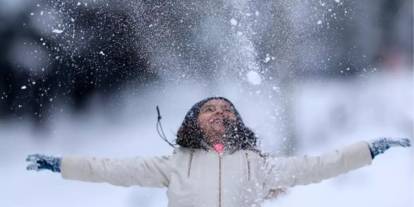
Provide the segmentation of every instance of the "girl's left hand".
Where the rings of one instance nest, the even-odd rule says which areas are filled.
[[[380,138],[370,142],[370,144],[369,144],[372,157],[373,158],[380,154],[384,153],[387,150],[392,147],[410,147],[411,145],[410,139],[406,138],[395,139],[389,138]]]

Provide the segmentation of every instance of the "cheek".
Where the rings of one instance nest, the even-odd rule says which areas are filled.
[[[207,124],[208,120],[206,116],[204,116],[200,115],[198,119],[197,119],[199,127],[202,129],[206,129],[207,125],[208,127],[208,122]]]
[[[235,121],[237,119],[235,114],[231,113],[229,113],[227,117],[232,120]]]

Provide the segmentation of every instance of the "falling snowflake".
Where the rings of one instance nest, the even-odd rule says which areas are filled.
[[[262,81],[262,79],[259,74],[255,71],[250,71],[246,74],[248,82],[253,85],[260,85]]]
[[[235,19],[233,17],[230,21],[231,25],[236,26],[238,23],[239,22]]]
[[[52,32],[58,34],[64,33],[63,32],[63,30],[55,29],[53,29]]]

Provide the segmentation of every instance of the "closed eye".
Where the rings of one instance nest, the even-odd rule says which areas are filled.
[[[212,112],[216,109],[212,106],[208,106],[206,107],[201,111],[206,112]]]
[[[231,108],[227,108],[227,107],[223,109],[223,111],[228,112],[234,113],[234,110]]]

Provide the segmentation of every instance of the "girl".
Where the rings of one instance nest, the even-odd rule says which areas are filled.
[[[386,138],[379,139],[369,142],[359,142],[335,151],[320,156],[280,157],[261,153],[256,145],[257,137],[243,122],[239,113],[228,99],[221,97],[211,97],[196,103],[186,115],[177,135],[176,143],[179,147],[175,149],[172,155],[146,158],[140,157],[125,159],[100,159],[92,157],[77,157],[73,156],[55,157],[36,154],[28,156],[27,161],[32,162],[28,165],[27,170],[38,170],[46,169],[56,172],[61,172],[62,178],[92,182],[106,182],[114,185],[127,186],[167,187],[168,207],[210,207],[214,206],[223,207],[245,207],[260,206],[263,201],[279,190],[297,185],[304,185],[318,182],[361,167],[371,164],[373,158],[393,146],[409,147],[411,141],[407,139],[393,140]]]

